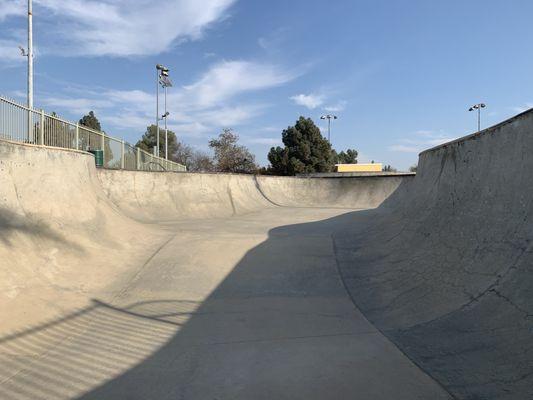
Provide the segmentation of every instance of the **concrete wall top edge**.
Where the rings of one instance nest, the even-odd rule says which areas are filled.
[[[94,154],[84,151],[80,150],[49,146],[37,145],[39,144],[24,143],[0,138],[0,144],[5,144],[24,147],[43,150],[52,151],[65,152],[79,154],[94,158]]]
[[[464,136],[459,138],[425,150],[419,153],[419,156],[428,153],[440,150],[441,149],[477,138],[504,126],[527,116],[533,115],[533,108],[531,108],[504,121],[475,133]]]

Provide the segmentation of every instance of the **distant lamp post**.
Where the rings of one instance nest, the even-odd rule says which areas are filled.
[[[328,115],[323,115],[319,118],[322,120],[328,120],[328,142],[330,142],[331,123],[331,119],[335,119],[334,120],[338,119],[338,117],[334,115],[326,114]]]
[[[477,109],[478,117],[478,132],[480,132],[481,110],[481,109],[486,107],[486,104],[482,103],[478,103],[469,108],[469,112],[476,111]]]
[[[168,139],[167,120],[168,115],[169,117],[169,113],[170,112],[166,111],[165,112],[161,117],[162,121],[164,118],[165,124],[165,159],[168,159]],[[166,109],[166,89],[165,91],[165,111]]]

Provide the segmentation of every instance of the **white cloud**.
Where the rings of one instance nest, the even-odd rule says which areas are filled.
[[[340,112],[345,110],[347,103],[346,101],[341,101],[329,106],[325,106],[324,109],[325,111],[332,112]]]
[[[290,29],[282,27],[271,31],[268,35],[258,38],[258,45],[264,50],[271,52],[276,52],[280,50],[289,30]]]
[[[303,106],[309,109],[314,109],[320,106],[324,103],[324,96],[320,95],[312,94],[300,94],[290,97],[290,98],[295,104]]]
[[[200,136],[210,132],[214,134],[223,127],[236,127],[249,121],[263,112],[268,105],[248,102],[240,105],[238,97],[248,92],[262,90],[278,86],[293,79],[294,75],[285,72],[278,66],[247,61],[226,61],[213,65],[195,82],[184,87],[175,87],[168,91],[168,110],[170,114],[168,121],[171,128],[181,135],[190,136]],[[39,101],[50,111],[54,109],[80,116],[91,110],[98,111],[98,116],[102,121],[111,126],[110,135],[113,128],[142,131],[155,120],[155,94],[139,90],[124,91],[101,88],[97,90],[84,90],[80,87],[73,87],[63,96],[56,95],[43,98]],[[160,113],[163,114],[163,102],[160,96]]]
[[[171,0],[161,3],[144,0],[34,0],[34,14],[44,22],[49,22],[47,30],[41,34],[44,52],[73,56],[79,55],[100,56],[106,55],[115,56],[126,56],[158,54],[168,50],[181,41],[198,39],[210,25],[226,17],[229,8],[236,0]],[[25,6],[22,2],[0,0],[0,21],[10,16],[24,14]]]
[[[417,146],[411,146],[399,144],[397,144],[389,146],[389,150],[396,152],[409,153],[419,153],[421,149]]]
[[[183,96],[200,107],[206,107],[221,103],[237,94],[257,90],[278,86],[283,84],[295,78],[296,74],[291,72],[283,71],[279,67],[269,64],[244,61],[224,61],[214,65],[195,83],[184,88]]]
[[[424,150],[453,140],[456,138],[439,132],[437,132],[426,130],[421,130],[416,132],[408,137],[398,140],[398,142],[387,147],[389,151],[403,153],[419,153]]]
[[[21,50],[17,47],[22,43],[16,40],[10,39],[0,39],[0,58],[3,64],[9,64],[26,62],[27,59],[21,55]]]
[[[99,110],[111,107],[115,104],[112,101],[103,99],[72,98],[46,97],[48,98],[43,99],[43,105],[47,106],[48,109],[53,110],[57,108],[62,109],[66,109],[74,113],[78,114],[83,115],[92,110],[94,111]]]
[[[232,127],[240,125],[248,121],[259,114],[263,108],[262,106],[246,105],[239,105],[241,106],[227,107],[222,107],[210,110],[198,112],[196,118],[209,124],[227,127]]]
[[[12,16],[21,16],[25,15],[26,11],[26,7],[25,2],[21,1],[5,0],[0,0],[0,22],[7,17]]]

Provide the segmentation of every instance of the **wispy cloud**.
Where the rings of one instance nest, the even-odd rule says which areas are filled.
[[[34,0],[35,12],[49,28],[41,34],[43,52],[73,56],[85,55],[92,56],[126,56],[158,54],[168,50],[181,41],[201,38],[206,29],[214,23],[226,17],[229,9],[236,0],[169,0],[163,4],[144,0],[116,0],[112,2],[107,0]],[[5,20],[11,16],[23,14],[26,8],[22,1],[10,1],[0,0],[0,21]]]
[[[1,21],[8,17],[13,16],[24,16],[26,11],[25,7],[25,3],[22,1],[4,0],[0,0],[0,21]]]
[[[298,105],[303,106],[309,109],[314,109],[324,104],[324,95],[314,94],[300,94],[290,97],[293,102]]]
[[[282,143],[281,137],[243,137],[243,138],[247,143],[264,145],[273,146],[277,145],[281,145]]]
[[[264,50],[268,52],[279,52],[282,46],[283,42],[284,42],[290,29],[282,27],[272,31],[267,35],[263,36],[258,39],[258,45]]]
[[[533,102],[528,102],[522,106],[512,107],[512,111],[516,113],[521,113],[533,108]]]
[[[332,112],[340,112],[345,110],[347,103],[346,101],[338,101],[338,102],[332,105],[326,106],[324,108],[325,111]]]
[[[21,51],[18,47],[21,42],[14,39],[0,39],[0,59],[2,64],[8,64],[21,63],[26,61],[26,58],[21,55]]]
[[[388,146],[388,150],[393,152],[408,153],[418,153],[426,149],[454,140],[456,137],[441,132],[437,132],[428,130],[421,130],[412,134],[405,138],[398,140],[398,142]]]
[[[198,81],[191,85],[185,87],[182,95],[191,102],[200,107],[207,107],[224,101],[239,93],[246,92],[279,86],[292,80],[297,76],[297,72],[288,72],[279,67],[274,65],[255,62],[243,61],[223,61],[212,66]]]
[[[249,92],[263,90],[279,86],[293,79],[297,75],[286,72],[279,66],[249,61],[224,61],[212,65],[197,81],[183,87],[169,90],[168,101],[170,115],[169,120],[170,127],[181,135],[198,137],[210,132],[215,134],[221,127],[237,127],[246,123],[263,113],[269,105],[256,102],[243,102],[239,100],[240,96]],[[46,108],[81,116],[91,110],[98,111],[100,119],[111,127],[141,130],[154,121],[155,94],[139,90],[122,91],[102,88],[98,90],[84,90],[78,87],[68,89],[64,96],[51,96],[42,98],[41,102]]]
[[[51,110],[60,109],[68,109],[70,112],[82,115],[91,110],[96,111],[111,107],[115,104],[113,101],[104,99],[71,98],[49,97],[43,99],[43,105]]]

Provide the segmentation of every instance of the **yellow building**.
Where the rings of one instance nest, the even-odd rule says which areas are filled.
[[[358,163],[356,164],[336,164],[336,171],[339,172],[382,172],[382,163]]]

